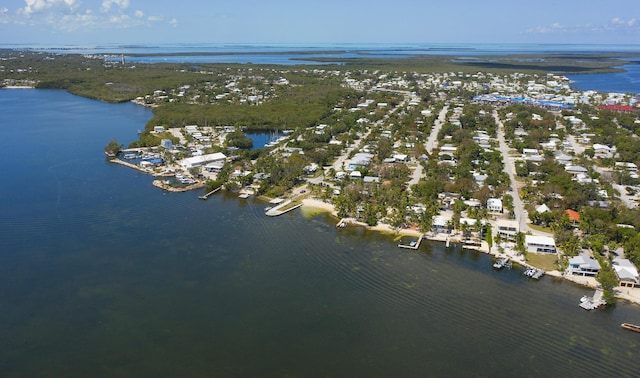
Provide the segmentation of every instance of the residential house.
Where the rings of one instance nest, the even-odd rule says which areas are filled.
[[[369,166],[371,160],[374,156],[373,154],[367,153],[356,153],[350,161],[347,166],[347,170],[352,171],[359,168],[363,168]]]
[[[452,230],[451,221],[451,217],[439,215],[433,218],[432,225],[432,232],[435,234],[439,233],[443,233],[450,234]]]
[[[573,227],[577,227],[579,225],[580,219],[580,215],[577,211],[569,209],[567,209],[563,212],[568,216],[570,221],[571,221]]]
[[[516,236],[519,231],[519,225],[517,221],[511,220],[499,219],[496,223],[497,228],[496,232],[498,236],[503,239],[506,239],[511,241],[515,241]]]
[[[595,152],[594,157],[599,158],[611,158],[614,156],[615,152],[615,148],[612,148],[608,146],[600,144],[593,144],[593,148]]]
[[[581,255],[572,257],[569,261],[569,265],[568,270],[571,274],[575,275],[590,276],[594,276],[598,273],[601,268],[597,260],[591,257],[586,257]]]
[[[551,237],[542,236],[526,235],[525,238],[525,247],[527,252],[544,253],[556,253],[555,240]]]
[[[501,199],[495,198],[489,198],[487,201],[487,209],[489,212],[498,213],[502,213],[503,209],[503,204]]]
[[[625,287],[640,287],[640,280],[637,268],[630,260],[618,257],[615,257],[612,262],[613,267],[620,281],[620,286]]]
[[[545,204],[542,204],[535,209],[536,211],[537,212],[541,214],[546,212],[550,212],[551,211],[549,207]]]

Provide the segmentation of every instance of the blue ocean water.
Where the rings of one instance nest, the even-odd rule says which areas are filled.
[[[427,242],[416,253],[398,249],[395,239],[358,229],[337,230],[329,218],[296,211],[276,219],[264,216],[265,203],[220,193],[205,201],[197,200],[198,193],[165,193],[151,186],[152,177],[106,162],[101,148],[112,138],[127,144],[152,115],[148,109],[130,104],[107,104],[52,90],[0,90],[0,163],[4,169],[0,190],[0,377],[289,376],[635,376],[640,352],[636,334],[620,329],[619,323],[638,320],[640,308],[622,302],[608,310],[587,313],[578,307],[579,298],[590,290],[548,277],[536,282],[527,280],[520,269],[494,272],[488,255]]]
[[[573,81],[572,87],[585,91],[592,90],[603,92],[632,93],[630,94],[640,95],[640,59],[628,59],[637,62],[637,64],[631,64],[620,66],[626,71],[617,73],[596,74],[574,75],[567,76]]]

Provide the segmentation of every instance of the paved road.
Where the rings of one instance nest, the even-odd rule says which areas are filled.
[[[445,119],[448,109],[448,105],[445,105],[439,114],[438,118],[435,121],[428,138],[425,147],[430,155],[436,144],[437,140],[437,136],[441,128],[444,123]],[[418,183],[423,176],[423,169],[422,164],[418,163],[416,169],[412,173],[411,178],[408,184],[408,188]]]
[[[520,231],[524,233],[531,231],[530,232],[538,234],[541,233],[530,228],[526,222],[528,218],[528,216],[525,210],[517,188],[514,159],[511,158],[509,154],[509,148],[506,142],[504,132],[504,126],[495,110],[494,109],[493,116],[498,126],[497,135],[499,143],[499,149],[503,157],[505,172],[509,175],[512,190],[508,191],[507,193],[511,194],[513,198],[514,211],[516,220],[518,223]]]
[[[437,141],[437,137],[439,132],[444,124],[446,115],[448,111],[448,105],[445,105],[440,112],[437,119],[435,120],[434,125],[429,136],[425,147],[426,147],[427,151],[431,154],[436,145]]]

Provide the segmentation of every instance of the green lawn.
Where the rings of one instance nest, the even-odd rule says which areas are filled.
[[[558,268],[557,263],[558,259],[556,254],[534,253],[527,253],[527,260],[529,264],[537,268],[542,269],[546,271],[557,270]]]
[[[547,233],[553,234],[553,232],[551,228],[538,225],[530,224],[528,224],[529,227],[535,230]]]

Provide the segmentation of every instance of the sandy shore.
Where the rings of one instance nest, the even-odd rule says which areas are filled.
[[[165,183],[163,180],[154,180],[152,184],[156,187],[160,188],[167,191],[174,192],[184,192],[197,189],[204,188],[205,184],[200,182],[184,187],[174,187]]]
[[[353,218],[346,218],[341,221],[348,225],[353,225],[366,228],[369,230],[385,233],[405,236],[422,236],[423,234],[417,230],[409,229],[401,229],[395,228],[387,224],[379,224],[375,226],[370,226]],[[303,207],[320,210],[329,213],[335,217],[338,218],[337,212],[334,205],[328,203],[314,198],[307,198],[302,200]]]

